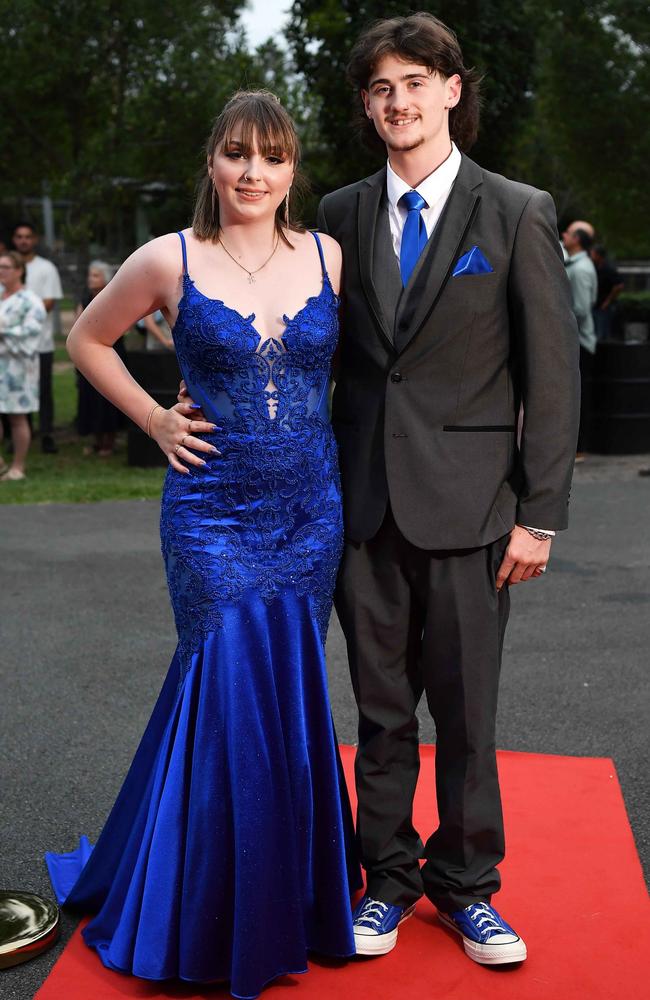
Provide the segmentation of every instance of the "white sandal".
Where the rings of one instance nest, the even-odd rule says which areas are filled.
[[[19,481],[24,480],[27,478],[25,473],[21,472],[18,470],[9,467],[7,471],[0,475],[0,481]]]

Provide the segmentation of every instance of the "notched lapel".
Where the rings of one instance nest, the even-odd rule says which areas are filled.
[[[442,215],[405,292],[405,299],[399,316],[399,326],[404,332],[399,335],[399,348],[402,352],[417,333],[430,314],[451,274],[462,244],[480,203],[481,170],[472,161],[463,156],[462,164]]]
[[[373,282],[373,260],[376,230],[379,208],[385,185],[386,169],[384,168],[368,179],[365,188],[360,192],[358,202],[358,218],[357,222],[359,266],[362,286],[366,297],[382,335],[394,351],[391,334]]]

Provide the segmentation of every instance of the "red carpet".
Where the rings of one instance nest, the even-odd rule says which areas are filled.
[[[436,922],[434,909],[426,900],[419,903],[416,916],[401,929],[397,949],[382,958],[327,965],[312,963],[308,975],[283,978],[263,992],[263,1000],[330,1000],[335,997],[345,1000],[407,1000],[419,996],[432,1000],[622,1000],[647,995],[647,958],[650,948],[647,894],[614,767],[610,760],[500,752],[499,761],[508,839],[508,857],[501,867],[504,887],[494,902],[527,941],[529,958],[520,968],[483,968],[465,957],[459,938]],[[119,1000],[125,998],[173,998],[223,1000],[230,995],[222,988],[145,983],[105,970],[94,953],[84,945],[77,931],[36,997],[40,1000]],[[433,747],[422,747],[423,762],[415,813],[416,825],[424,838],[434,825],[433,784]],[[343,747],[343,760],[352,794],[354,748]]]

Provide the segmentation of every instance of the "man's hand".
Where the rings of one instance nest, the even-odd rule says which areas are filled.
[[[497,591],[501,590],[506,581],[510,586],[527,580],[533,577],[540,577],[544,572],[549,558],[552,539],[539,540],[534,537],[524,528],[517,525],[513,529],[510,536],[510,540],[496,578]]]
[[[181,380],[177,397],[178,403],[182,405],[177,408],[182,412],[197,420],[206,420],[199,404],[195,404],[188,392],[185,381]]]

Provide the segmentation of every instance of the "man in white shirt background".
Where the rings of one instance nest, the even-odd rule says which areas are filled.
[[[13,234],[13,244],[22,257],[26,265],[26,287],[42,299],[47,313],[41,336],[39,351],[40,355],[40,394],[39,425],[42,452],[53,454],[57,451],[53,436],[54,419],[53,376],[54,343],[53,328],[53,310],[56,301],[64,298],[58,270],[52,262],[37,254],[38,234],[30,222],[21,222],[15,228]]]
[[[592,407],[592,394],[591,390],[594,358],[597,342],[593,313],[598,291],[598,280],[595,266],[590,256],[590,251],[593,245],[593,228],[590,224],[574,220],[561,235],[565,253],[565,266],[571,289],[573,310],[578,326],[580,345],[581,399],[580,424],[576,461],[582,461],[588,445],[588,422]]]

